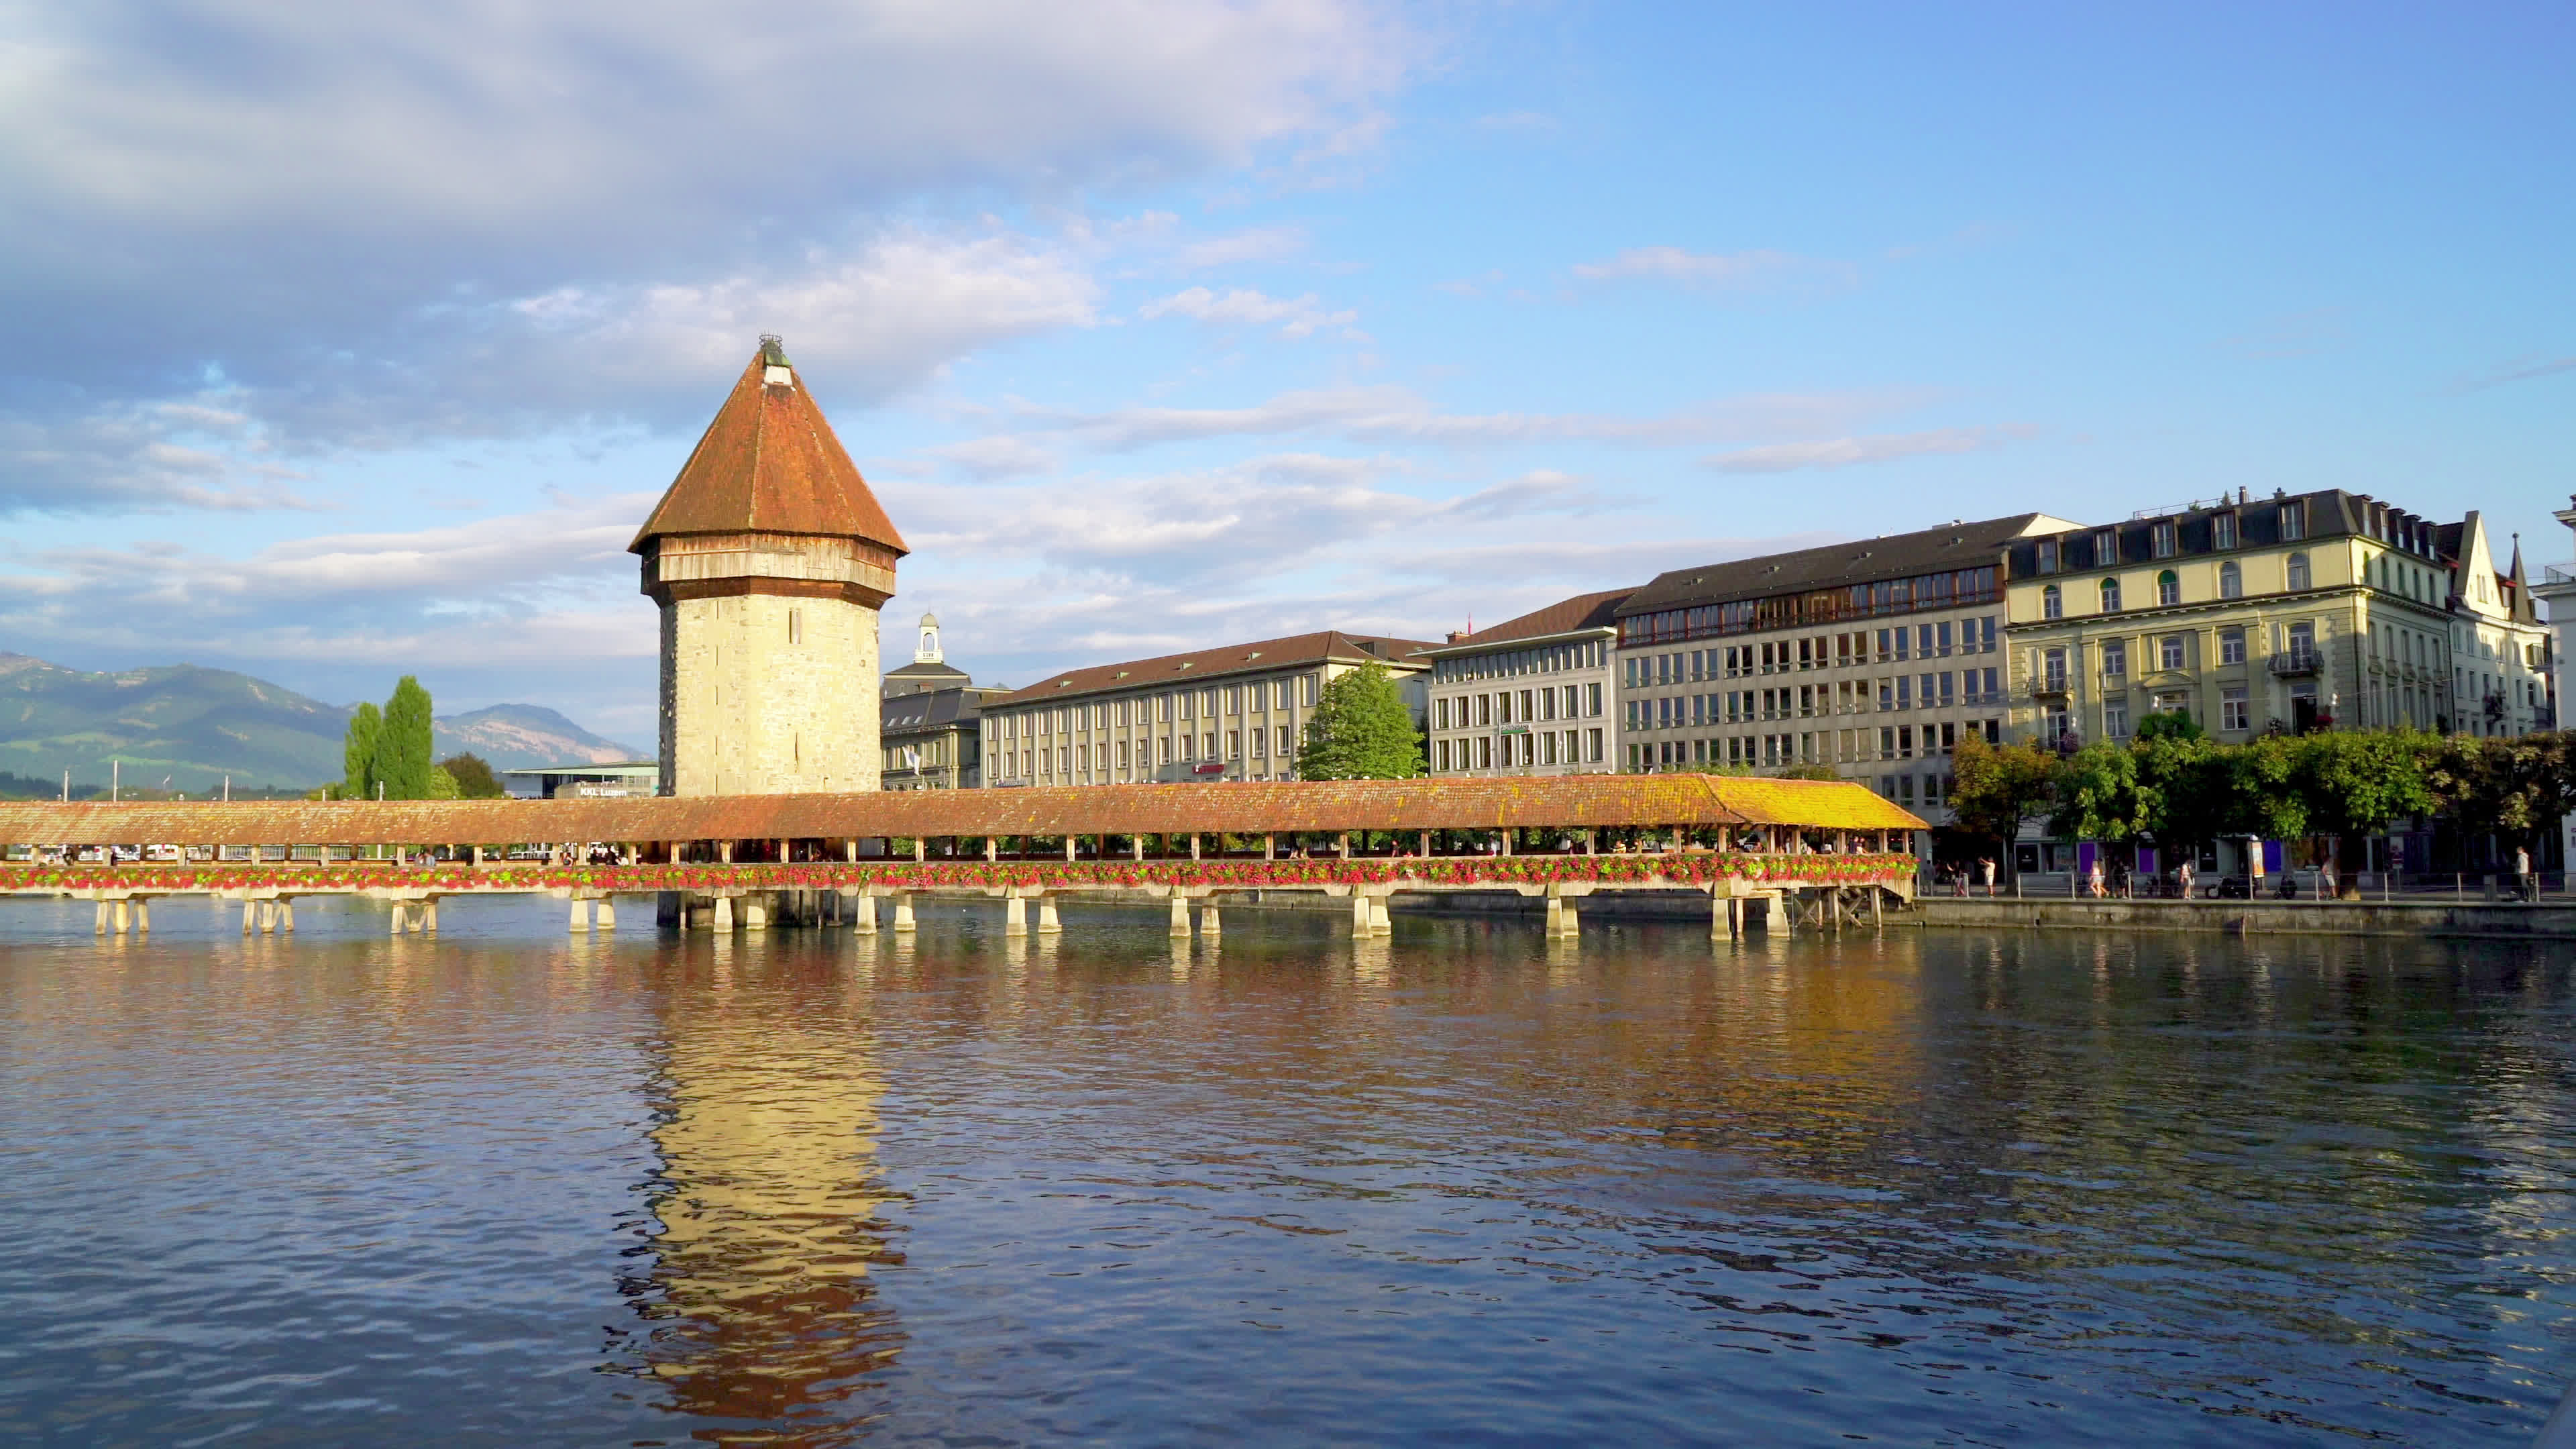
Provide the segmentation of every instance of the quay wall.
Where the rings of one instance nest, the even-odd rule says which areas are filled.
[[[2249,935],[2296,934],[2576,939],[2576,901],[2529,904],[2419,900],[2314,902],[2310,901],[2047,900],[2039,899],[1924,897],[1887,920],[1928,927],[1950,927],[2205,932]]]

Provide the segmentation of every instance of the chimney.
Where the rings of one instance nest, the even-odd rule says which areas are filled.
[[[1446,638],[1446,642],[1452,645],[1462,643],[1471,636],[1465,631],[1461,630],[1448,631]]]

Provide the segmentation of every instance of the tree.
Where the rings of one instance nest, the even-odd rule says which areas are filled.
[[[2155,830],[2160,806],[2154,791],[2141,782],[2138,755],[2129,749],[2104,741],[2080,748],[2059,767],[2054,795],[2055,807],[2048,822],[2051,835],[2113,843],[2129,843]]]
[[[344,799],[374,799],[377,778],[376,760],[382,729],[382,712],[371,701],[357,705],[348,727],[344,745]]]
[[[2221,816],[2223,833],[2243,834],[2264,840],[2291,840],[2310,833],[2308,802],[2298,783],[2301,757],[2301,739],[2284,733],[2267,733],[2246,744],[2224,752],[2219,769],[2228,796]]]
[[[503,798],[507,794],[487,761],[471,752],[457,754],[439,763],[437,768],[446,772],[457,784],[459,791],[457,798],[472,799]]]
[[[432,784],[432,709],[430,696],[414,676],[402,676],[382,713],[382,726],[375,750],[375,775],[386,799],[415,800],[429,798]]]
[[[1402,694],[1382,664],[1370,662],[1326,682],[1295,759],[1299,777],[1306,780],[1412,778],[1425,772],[1421,738]]]
[[[2205,732],[2186,710],[2156,710],[2146,713],[2139,722],[2133,739],[2140,744],[2163,740],[2194,740],[2204,738]]]
[[[2321,731],[2298,738],[2293,784],[2303,798],[2311,831],[2336,837],[2340,856],[2343,841],[2376,833],[2397,818],[2428,813],[2435,807],[2424,764],[2436,745],[2432,737],[2414,732],[2348,732]]]
[[[2059,762],[2055,754],[2027,741],[1994,747],[1972,732],[1961,739],[1954,752],[1951,809],[1954,822],[1961,828],[1999,841],[2009,858],[2011,843],[2018,837],[2025,823],[2047,809],[2054,796]]]
[[[2131,748],[2141,789],[2152,796],[2154,807],[2149,827],[2159,847],[2194,850],[2230,832],[2237,809],[2227,751],[2193,726],[2186,731],[2177,730],[2151,735],[2142,728]],[[2187,716],[2171,713],[2159,717],[2187,721]]]
[[[442,766],[432,766],[429,789],[426,799],[445,801],[463,799],[461,786],[457,778]]]
[[[1818,763],[1809,763],[1790,766],[1776,771],[1773,777],[1778,779],[1835,782],[1843,778],[1834,766]],[[1703,770],[1702,773],[1721,774],[1729,773],[1725,767]],[[1738,768],[1738,773],[1751,773]]]

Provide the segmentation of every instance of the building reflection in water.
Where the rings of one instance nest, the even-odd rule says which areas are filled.
[[[791,941],[742,947],[722,938],[665,958],[665,1032],[652,1138],[661,1162],[649,1198],[649,1263],[626,1286],[643,1322],[624,1346],[627,1363],[661,1383],[662,1408],[711,1422],[691,1435],[700,1442],[829,1445],[852,1442],[867,1430],[871,1376],[889,1365],[903,1342],[891,1308],[879,1298],[872,1272],[897,1262],[878,1211],[887,1198],[874,1162],[881,1081],[861,981],[847,962],[796,949]]]

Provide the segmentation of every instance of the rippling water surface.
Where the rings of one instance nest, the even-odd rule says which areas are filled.
[[[1398,918],[1393,942],[1350,943],[1336,914],[1233,911],[1220,945],[1168,943],[1161,913],[1068,907],[1061,944],[999,940],[997,908],[929,907],[917,941],[826,932],[566,939],[554,907],[451,903],[442,939],[392,938],[363,906],[306,908],[297,936],[242,939],[235,915],[165,903],[149,943],[94,940],[85,905],[0,904],[0,1441],[76,1444],[1122,1442],[1488,1442],[2521,1444],[2576,1370],[2576,1027],[2568,950],[2500,945],[1910,932],[1732,948],[1690,928],[1588,926],[1578,949],[1542,941],[1533,923]]]

